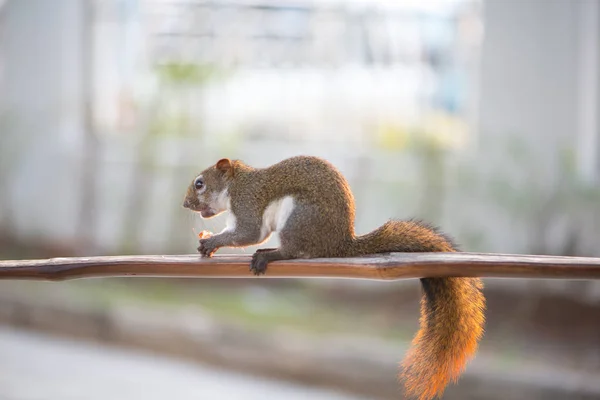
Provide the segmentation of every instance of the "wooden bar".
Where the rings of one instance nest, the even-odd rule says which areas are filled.
[[[393,253],[353,258],[306,259],[281,261],[270,263],[266,274],[260,278],[346,278],[380,280],[395,280],[426,277],[476,277],[580,279],[600,279],[600,258],[467,253]],[[209,259],[194,255],[177,255],[171,256],[157,255],[153,256],[109,256],[0,261],[0,279],[57,281],[82,278],[139,276],[148,277],[222,278],[252,278],[249,268],[250,256],[218,255]]]

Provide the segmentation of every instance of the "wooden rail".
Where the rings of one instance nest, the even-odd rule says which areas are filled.
[[[600,279],[600,258],[464,253],[394,253],[355,258],[307,259],[274,262],[269,265],[267,274],[261,277],[273,278],[292,277],[315,278],[351,278],[381,280],[394,280],[425,277],[448,277],[452,276],[471,277],[586,279]],[[37,260],[18,260],[0,261],[0,279],[33,280],[48,280],[55,281],[93,277],[121,277],[125,276],[219,278],[248,278],[254,276],[248,271],[250,256],[219,255],[209,259],[193,255],[172,256],[120,256],[98,257],[60,258]]]

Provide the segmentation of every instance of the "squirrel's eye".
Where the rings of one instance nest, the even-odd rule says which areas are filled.
[[[197,178],[194,182],[194,187],[198,190],[202,189],[204,187],[204,183],[202,179],[201,178]]]

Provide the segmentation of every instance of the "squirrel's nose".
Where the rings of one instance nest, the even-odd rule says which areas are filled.
[[[185,208],[189,208],[190,207],[190,203],[188,199],[185,199],[183,203],[183,207]]]

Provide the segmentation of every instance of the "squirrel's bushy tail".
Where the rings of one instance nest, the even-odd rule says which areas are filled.
[[[468,360],[475,354],[479,340],[483,334],[485,301],[482,291],[482,281],[477,278],[423,278],[421,281],[424,292],[421,303],[420,329],[413,340],[412,346],[401,365],[400,379],[404,381],[407,395],[420,400],[429,400],[441,395],[448,383],[457,379],[464,369]],[[365,235],[355,238],[354,251],[359,255],[387,252],[453,252],[458,250],[451,240],[435,228],[419,221],[390,221],[379,228]]]
[[[412,347],[402,363],[400,377],[404,381],[407,394],[420,400],[428,400],[441,395],[449,382],[456,381],[464,369],[467,362],[476,352],[479,340],[483,334],[485,301],[482,291],[482,281],[477,278],[421,278],[424,293],[421,303],[421,326],[412,343]]]

